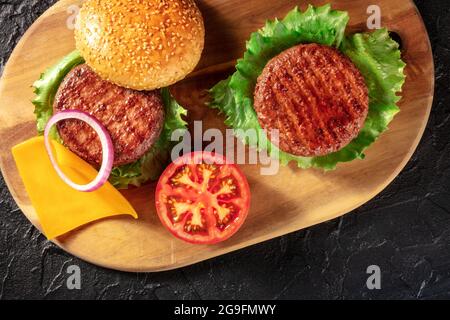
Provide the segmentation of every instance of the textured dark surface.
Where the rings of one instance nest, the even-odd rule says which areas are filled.
[[[335,299],[450,298],[450,129],[450,95],[448,91],[450,80],[450,26],[448,22],[450,3],[446,0],[416,1],[426,23],[434,50],[437,86],[433,111],[426,132],[418,150],[409,164],[392,185],[371,202],[342,218],[234,253],[179,270],[156,274],[129,274],[102,269],[78,260],[49,243],[29,223],[17,207],[0,178],[0,299],[40,298],[49,299],[171,299],[228,299],[262,298],[271,299],[304,298]],[[3,67],[19,38],[31,24],[53,1],[46,0],[0,1],[0,66]],[[369,265],[379,265],[382,273],[382,290],[369,291],[366,287],[366,270]],[[66,286],[67,267],[73,264],[80,265],[82,274],[82,290],[69,291]]]

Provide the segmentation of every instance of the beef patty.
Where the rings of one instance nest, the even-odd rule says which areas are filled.
[[[78,110],[86,112],[93,116],[102,123],[109,133],[113,142],[115,158],[114,167],[134,162],[143,156],[160,136],[164,121],[164,107],[160,91],[141,92],[123,88],[103,80],[87,65],[83,64],[74,68],[65,78],[56,95],[53,108],[55,113],[64,110]],[[69,149],[88,162],[98,166],[102,160],[102,151],[100,139],[93,129],[85,123],[78,120],[66,120],[58,123],[57,128],[64,143]]]
[[[308,157],[326,155],[340,150],[352,141],[359,133],[363,126],[368,113],[369,100],[368,95],[368,90],[363,77],[352,61],[337,50],[331,47],[315,44],[304,44],[290,48],[274,58],[267,64],[256,85],[254,100],[254,106],[261,126],[268,131],[270,139],[274,142],[274,137],[270,130],[279,129],[279,149],[294,155]]]

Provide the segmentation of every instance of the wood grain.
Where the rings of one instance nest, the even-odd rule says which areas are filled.
[[[365,31],[368,5],[377,4],[381,7],[383,19],[382,24],[401,36],[403,45],[403,57],[407,64],[407,79],[400,104],[401,112],[395,119],[387,132],[369,149],[365,160],[340,165],[338,170],[326,173],[318,170],[302,170],[291,167],[282,168],[277,176],[261,176],[257,166],[242,166],[251,186],[253,200],[250,215],[242,230],[227,242],[214,246],[195,246],[184,243],[172,237],[161,225],[155,214],[154,201],[154,184],[123,192],[141,215],[138,221],[122,217],[99,221],[83,227],[59,239],[56,243],[68,252],[97,265],[120,270],[149,272],[178,268],[220,255],[335,218],[353,210],[371,199],[385,188],[401,171],[417,147],[427,122],[431,108],[434,88],[434,69],[431,49],[425,28],[413,1],[367,0],[343,0],[332,2],[334,8],[350,11],[350,31]],[[62,0],[46,12],[26,33],[15,49],[5,69],[0,85],[0,163],[3,175],[16,202],[30,221],[39,228],[39,223],[17,172],[10,150],[16,144],[36,135],[33,107],[30,101],[33,97],[31,85],[46,68],[74,49],[73,31],[67,28],[68,6],[82,1]],[[205,129],[216,127],[224,129],[222,117],[204,107],[207,96],[205,90],[228,75],[235,60],[241,56],[250,33],[261,27],[267,18],[282,17],[297,4],[304,9],[307,2],[288,0],[273,1],[259,0],[198,0],[205,19],[207,35],[205,52],[197,69],[189,78],[173,87],[172,91],[179,101],[189,109],[189,122],[202,119]],[[309,1],[317,6],[325,1]]]

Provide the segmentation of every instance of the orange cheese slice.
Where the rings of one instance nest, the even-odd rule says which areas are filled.
[[[76,191],[70,187],[58,176],[51,163],[46,151],[43,137],[37,137],[15,146],[12,150],[13,155],[27,192],[36,211],[44,233],[48,239],[53,239],[88,223],[105,218],[120,215],[130,215],[137,219],[137,214],[129,202],[108,182],[98,190],[88,193]],[[56,141],[52,141],[54,155],[62,171],[73,181],[78,184],[87,184],[95,178],[98,172],[86,162]]]

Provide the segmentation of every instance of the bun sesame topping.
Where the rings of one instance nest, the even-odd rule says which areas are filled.
[[[200,59],[204,44],[205,32],[201,13],[193,0],[86,0],[80,11],[75,32],[76,46],[90,67],[104,79],[121,86],[137,90],[151,90],[168,86],[177,82],[193,71]]]

